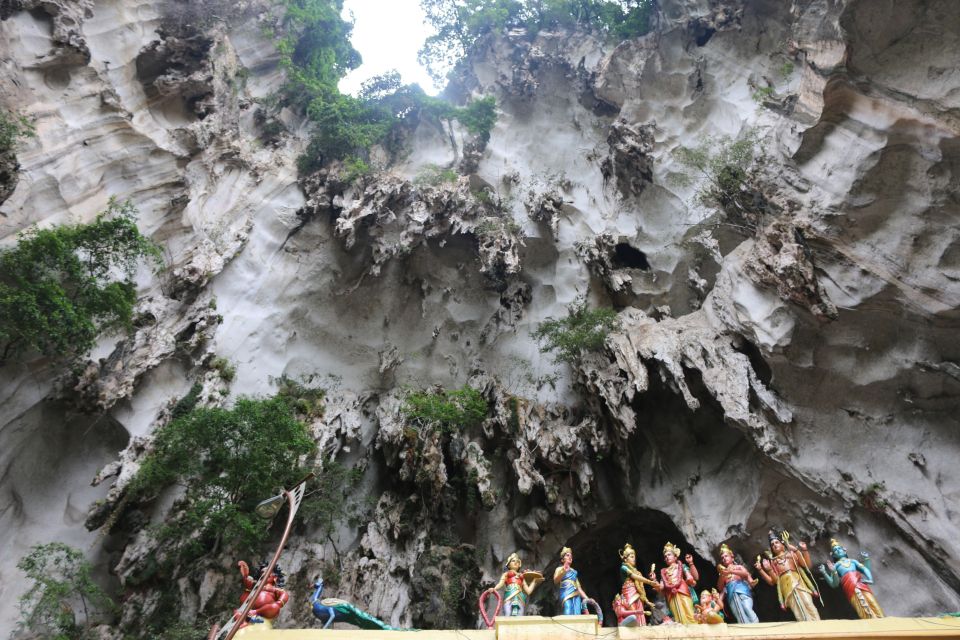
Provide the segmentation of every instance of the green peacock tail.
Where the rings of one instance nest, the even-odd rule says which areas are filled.
[[[359,608],[348,602],[337,598],[325,598],[320,600],[320,604],[335,610],[337,622],[346,622],[354,625],[362,629],[371,630],[404,630],[406,629],[396,628],[389,625]]]

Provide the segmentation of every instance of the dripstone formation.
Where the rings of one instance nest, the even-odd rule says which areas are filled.
[[[327,589],[394,627],[475,627],[475,595],[496,582],[509,555],[519,549],[526,568],[551,570],[562,547],[573,547],[584,590],[606,607],[616,594],[617,548],[630,539],[643,569],[669,539],[693,553],[707,580],[719,545],[762,550],[774,523],[810,543],[816,557],[829,558],[831,537],[873,552],[876,596],[888,615],[908,616],[960,610],[960,541],[958,537],[960,362],[960,201],[960,6],[952,0],[798,0],[662,0],[650,34],[620,43],[573,30],[489,34],[476,45],[447,90],[454,97],[495,95],[498,121],[485,141],[458,125],[423,118],[406,136],[402,155],[372,150],[372,172],[351,178],[338,161],[302,176],[295,161],[307,144],[304,115],[288,108],[268,118],[260,101],[279,88],[285,73],[270,35],[279,20],[267,0],[237,3],[218,20],[175,19],[184,4],[173,0],[2,2],[0,92],[5,107],[31,118],[35,131],[0,168],[17,176],[0,187],[0,238],[7,247],[28,227],[91,220],[112,195],[135,202],[140,228],[165,248],[166,271],[140,273],[138,317],[132,335],[108,336],[76,367],[37,357],[0,368],[0,506],[6,549],[0,562],[0,632],[13,623],[23,582],[15,563],[34,543],[58,540],[85,551],[102,582],[125,600],[109,638],[160,607],[188,621],[236,606],[234,558],[215,554],[182,572],[162,599],[137,567],[157,552],[148,525],[162,523],[173,496],[132,511],[124,493],[177,400],[193,390],[198,406],[230,406],[236,397],[273,395],[281,378],[324,380],[324,409],[310,414],[308,429],[327,457],[359,472],[344,500],[353,514],[325,532],[308,525],[296,528],[283,563],[291,598],[279,626],[312,626],[308,599],[321,573]],[[563,318],[577,301],[617,310],[617,322],[600,347],[559,362],[531,335],[544,320]],[[469,429],[411,430],[403,411],[409,389],[459,389],[478,389],[489,411]],[[691,169],[682,152],[705,144],[711,154],[747,137],[756,141],[732,191]],[[548,584],[530,596],[526,613],[557,613]],[[825,593],[824,617],[853,616],[841,592]],[[761,620],[780,616],[774,596],[763,590],[755,602]],[[455,170],[453,180],[423,180],[436,166]]]

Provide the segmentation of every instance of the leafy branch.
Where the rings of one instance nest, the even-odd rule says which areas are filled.
[[[83,354],[91,348],[100,334],[107,331],[130,328],[136,292],[133,276],[139,260],[148,259],[158,266],[162,264],[160,248],[140,232],[135,222],[136,210],[130,201],[120,202],[111,198],[107,209],[90,224],[63,225],[49,229],[34,228],[21,234],[15,248],[0,250],[0,364],[30,348],[49,356],[69,357]]]
[[[550,318],[539,324],[532,336],[543,343],[541,352],[553,352],[556,360],[569,363],[576,362],[584,352],[602,349],[608,334],[619,326],[616,312],[611,308],[603,308],[589,309],[585,299],[581,298],[569,305],[567,317],[559,319]]]

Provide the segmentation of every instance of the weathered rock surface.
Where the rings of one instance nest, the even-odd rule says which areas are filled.
[[[870,0],[672,0],[661,2],[653,33],[621,44],[564,31],[491,35],[476,51],[457,88],[497,97],[498,121],[485,144],[425,121],[409,134],[409,155],[352,182],[334,165],[298,180],[295,164],[305,133],[296,113],[279,114],[284,132],[262,143],[266,125],[252,105],[283,82],[279,59],[260,26],[275,21],[264,2],[236,3],[243,20],[182,20],[182,2],[0,2],[3,104],[34,119],[38,137],[17,151],[18,182],[0,206],[0,239],[8,246],[29,225],[92,219],[111,195],[134,200],[142,228],[167,249],[165,274],[141,273],[140,323],[131,337],[104,339],[75,378],[51,361],[17,362],[0,370],[0,478],[0,523],[11,541],[0,567],[0,620],[10,621],[22,584],[14,564],[32,543],[57,539],[87,550],[104,582],[125,595],[125,620],[159,605],[159,595],[134,585],[129,571],[153,552],[147,529],[107,545],[82,525],[106,521],[150,444],[150,434],[196,382],[204,405],[273,392],[280,376],[337,375],[322,413],[309,421],[322,452],[364,472],[353,496],[361,515],[327,533],[308,525],[294,534],[285,561],[294,601],[305,601],[311,579],[324,572],[330,595],[352,600],[393,625],[469,625],[476,614],[459,605],[497,577],[508,554],[520,548],[527,567],[550,568],[561,545],[574,546],[586,591],[609,602],[615,549],[630,540],[648,563],[667,539],[693,551],[707,582],[716,545],[726,541],[750,558],[763,549],[770,524],[811,540],[817,560],[826,558],[825,540],[836,536],[878,558],[877,596],[893,616],[960,608],[960,550],[956,530],[959,375],[960,239],[955,228],[960,169],[960,80],[952,56],[960,42],[960,7],[949,0],[905,0],[880,11]],[[765,155],[748,190],[716,211],[696,204],[698,184],[678,185],[677,148],[758,132]],[[593,304],[616,304],[621,326],[570,368],[541,354],[530,332],[584,294]],[[405,388],[468,383],[481,390],[491,409],[482,426],[457,433],[412,433],[401,412]],[[183,618],[216,614],[239,594],[230,559],[218,558],[181,576],[175,590]],[[422,186],[415,178],[429,165],[459,168],[458,182]],[[210,366],[215,355],[237,365],[230,386]],[[763,618],[780,616],[770,592],[757,593]],[[542,586],[531,607],[552,614],[551,592]],[[307,626],[309,613],[290,610],[281,625]],[[826,615],[849,616],[844,602],[827,598]],[[163,504],[138,524],[162,520]]]

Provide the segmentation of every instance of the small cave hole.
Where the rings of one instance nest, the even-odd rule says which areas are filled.
[[[701,47],[705,46],[716,32],[716,29],[701,27],[695,31],[695,41],[697,46]]]
[[[772,370],[758,347],[745,339],[741,344],[736,347],[736,350],[747,357],[758,378],[765,386],[769,386],[772,379]]]
[[[635,269],[650,270],[650,266],[645,253],[627,243],[619,243],[615,246],[612,258],[613,266],[618,269]]]

